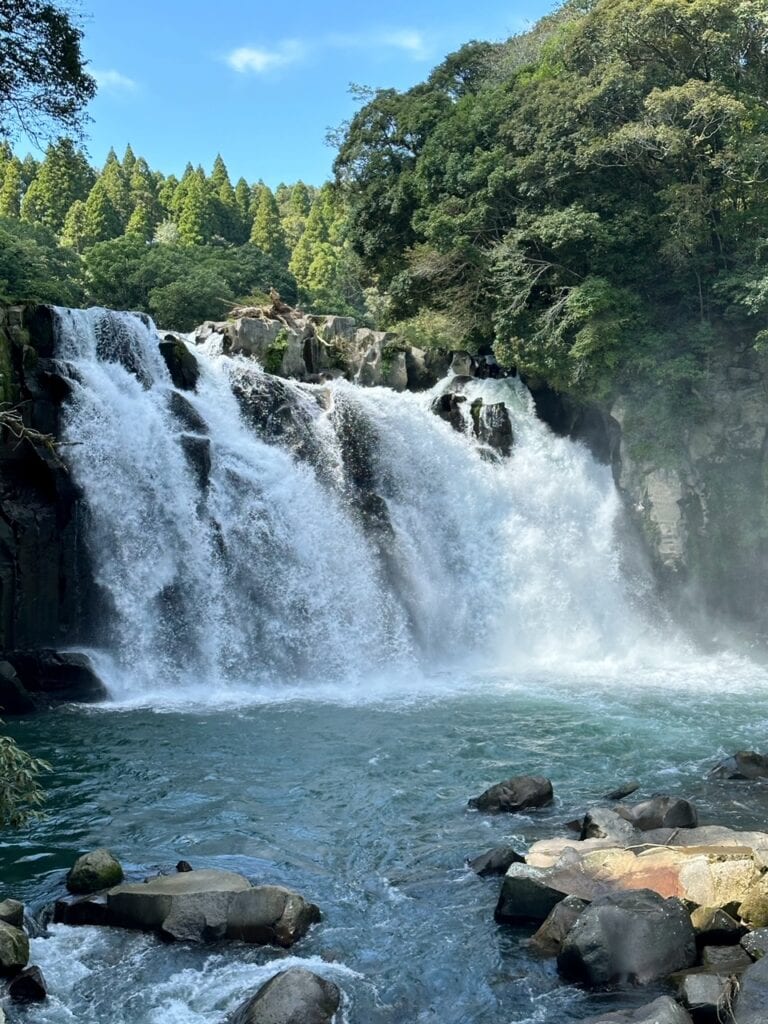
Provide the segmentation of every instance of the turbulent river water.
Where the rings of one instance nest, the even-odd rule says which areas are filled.
[[[646,794],[661,791],[692,796],[705,820],[762,827],[768,799],[707,778],[708,767],[726,750],[760,746],[768,721],[768,676],[744,657],[700,655],[663,620],[639,571],[629,574],[616,537],[619,506],[609,469],[537,421],[529,394],[517,380],[473,382],[468,395],[507,404],[516,440],[511,458],[497,461],[429,411],[433,396],[333,385],[283,384],[299,434],[268,436],[247,413],[270,384],[254,361],[223,355],[216,337],[198,354],[202,378],[182,413],[151,326],[129,315],[60,312],[59,353],[74,383],[65,418],[68,458],[88,503],[88,545],[101,597],[103,623],[92,654],[110,688],[111,701],[97,708],[63,708],[13,725],[14,735],[55,766],[47,817],[0,847],[5,888],[39,910],[61,891],[64,871],[80,851],[108,844],[137,878],[185,860],[240,871],[256,880],[290,885],[319,904],[325,918],[290,954],[233,945],[192,949],[121,931],[55,926],[33,940],[33,956],[49,982],[49,1003],[22,1013],[30,1024],[107,1021],[118,1024],[221,1024],[227,1012],[271,974],[299,962],[337,981],[344,993],[343,1021],[352,1024],[557,1024],[648,998],[647,991],[590,995],[559,983],[553,963],[530,957],[524,930],[497,927],[492,917],[500,883],[469,873],[464,859],[503,842],[519,847],[556,833],[616,783],[637,776]],[[526,816],[488,818],[466,809],[466,799],[497,780],[522,772],[547,774],[556,788],[555,806]],[[189,457],[189,436],[207,439],[206,480]],[[377,521],[360,512],[361,478],[377,493]]]

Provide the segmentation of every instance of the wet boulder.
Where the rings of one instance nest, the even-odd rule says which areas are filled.
[[[479,796],[468,801],[468,807],[489,813],[513,813],[532,808],[544,807],[553,801],[553,789],[549,779],[537,776],[517,776],[495,785],[486,790]]]
[[[42,649],[33,651],[15,651],[6,653],[6,661],[11,664],[25,690],[30,694],[47,699],[88,703],[101,701],[107,697],[106,687],[96,672],[91,660],[86,654],[78,652]]]
[[[340,1005],[341,993],[334,983],[302,968],[294,967],[276,975],[260,988],[256,995],[240,1006],[230,1018],[230,1024],[330,1024]]]
[[[182,340],[174,335],[169,334],[159,343],[159,348],[165,362],[174,385],[181,390],[195,390],[200,375],[200,371],[197,359]]]
[[[753,964],[744,972],[740,979],[739,987],[735,1002],[733,1017],[735,1024],[764,1024],[768,1019],[768,957],[764,957]]]
[[[598,898],[582,912],[566,937],[558,958],[558,969],[564,978],[593,987],[627,982],[645,984],[667,976],[670,972],[693,966],[696,961],[695,937],[688,913],[682,902],[673,898],[665,899],[657,893],[646,889],[608,894]]]
[[[692,1018],[684,1009],[669,996],[662,996],[651,1003],[641,1007],[624,1010],[615,1011],[585,1020],[582,1024],[692,1024]]]
[[[470,409],[475,436],[481,444],[488,446],[494,452],[504,457],[509,456],[513,443],[513,432],[508,410],[503,402],[487,404],[479,398],[473,401]]]
[[[531,939],[531,947],[539,954],[545,956],[557,956],[560,952],[566,937],[576,922],[581,913],[588,907],[588,902],[574,896],[568,896],[556,905]]]
[[[715,767],[710,774],[718,778],[743,781],[768,778],[768,756],[752,751],[739,751]]]
[[[171,391],[168,399],[170,411],[185,431],[197,434],[208,434],[208,427],[205,421],[186,396],[182,395],[179,391]]]
[[[110,924],[106,893],[102,892],[79,896],[72,895],[60,898],[55,902],[53,910],[53,922],[73,926],[106,926]]]
[[[592,839],[609,839],[620,846],[625,846],[637,841],[638,831],[633,824],[624,818],[613,808],[595,807],[586,812],[582,825],[580,835],[581,840]]]
[[[27,934],[21,929],[0,920],[0,975],[7,976],[15,976],[27,965],[29,958],[29,942]]]
[[[77,859],[67,876],[66,885],[69,892],[78,895],[86,895],[116,886],[123,881],[124,874],[121,864],[110,850],[100,848],[85,854]]]
[[[288,948],[305,935],[311,925],[320,920],[320,911],[316,905],[307,901],[299,894],[283,887],[266,885],[254,887],[236,894],[229,906],[225,937],[262,945],[275,945]]]
[[[460,433],[464,432],[465,424],[462,407],[466,402],[466,396],[449,391],[435,398],[431,406],[432,412],[447,423],[455,430]]]
[[[181,447],[189,467],[194,475],[200,491],[206,491],[208,487],[212,463],[211,454],[211,443],[209,438],[191,434],[183,433],[180,438]]]
[[[12,664],[7,661],[0,661],[0,712],[11,715],[26,714],[34,710],[36,705],[33,699],[23,686]]]
[[[8,988],[8,993],[13,1001],[19,1003],[25,1003],[44,1002],[47,997],[47,986],[41,969],[35,965],[23,970],[10,981]]]
[[[229,908],[237,894],[252,889],[248,880],[239,874],[212,869],[156,877],[145,883],[131,883],[117,886],[107,893],[107,903],[109,918],[112,924],[122,927],[158,931],[167,938],[182,941],[202,942],[222,939],[226,933]]]
[[[604,795],[603,799],[613,801],[621,800],[635,793],[640,787],[640,783],[634,779],[617,787]]]
[[[616,810],[618,814],[640,831],[646,831],[665,828],[695,828],[698,824],[698,815],[694,806],[688,801],[681,798],[665,796],[655,796],[651,799],[632,806],[619,805]]]
[[[505,875],[495,913],[495,919],[498,923],[519,924],[533,921],[540,922],[544,921],[559,902],[565,898],[567,892],[547,883],[547,873],[526,864],[513,864]]]
[[[481,877],[485,877],[505,875],[511,865],[515,863],[523,863],[525,859],[511,847],[497,847],[473,859],[468,861],[468,866]]]
[[[7,899],[0,902],[0,921],[4,922],[19,928],[23,928],[24,918],[24,904],[18,900],[12,899]]]

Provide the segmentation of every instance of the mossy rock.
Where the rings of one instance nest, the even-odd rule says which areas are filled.
[[[115,856],[107,849],[101,848],[80,856],[67,875],[66,884],[68,891],[74,894],[83,895],[114,887],[122,882],[124,877],[122,866]]]
[[[17,974],[27,965],[29,958],[29,941],[25,932],[21,929],[5,922],[0,921],[0,974],[7,977],[11,977]]]

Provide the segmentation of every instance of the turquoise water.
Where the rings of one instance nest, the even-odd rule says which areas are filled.
[[[736,748],[764,748],[768,714],[768,690],[764,673],[739,662],[699,661],[676,673],[563,679],[536,677],[514,683],[503,678],[439,681],[447,695],[384,701],[280,700],[280,692],[262,693],[256,705],[225,709],[62,708],[11,726],[21,743],[54,764],[47,818],[18,835],[7,835],[0,851],[5,890],[39,910],[63,890],[64,873],[78,853],[98,845],[111,846],[135,877],[172,867],[177,860],[240,871],[255,880],[293,886],[320,905],[325,919],[289,954],[234,945],[200,948],[165,945],[150,937],[112,930],[55,928],[33,942],[33,959],[42,965],[52,993],[48,1004],[21,1015],[29,1023],[106,1022],[113,1024],[215,1023],[274,971],[299,961],[337,981],[345,993],[344,1020],[353,1023],[525,1024],[567,1022],[648,998],[647,990],[591,996],[559,983],[553,963],[532,958],[525,947],[529,932],[496,926],[492,918],[500,880],[481,880],[466,870],[465,858],[507,841],[521,850],[538,838],[562,833],[565,824],[617,783],[637,777],[645,795],[660,791],[689,796],[700,806],[702,820],[754,828],[768,827],[768,787],[711,781],[706,773],[719,756]],[[544,773],[554,780],[555,806],[524,816],[486,817],[466,809],[467,799],[495,781],[520,772]]]

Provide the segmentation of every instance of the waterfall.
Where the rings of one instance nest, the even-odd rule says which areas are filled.
[[[611,474],[581,445],[555,436],[536,418],[530,394],[516,378],[467,384],[467,397],[506,403],[515,437],[510,458],[488,460],[470,433],[459,433],[430,410],[435,393],[410,394],[336,381],[324,386],[270,378],[252,359],[224,355],[215,337],[194,350],[201,372],[194,392],[175,389],[150,321],[137,315],[93,310],[58,310],[57,356],[71,379],[71,395],[63,412],[64,451],[86,503],[88,544],[102,610],[98,665],[117,699],[171,691],[218,696],[262,684],[314,686],[455,670],[458,665],[553,666],[622,654],[640,644],[646,627],[629,600],[614,532],[619,506]]]

